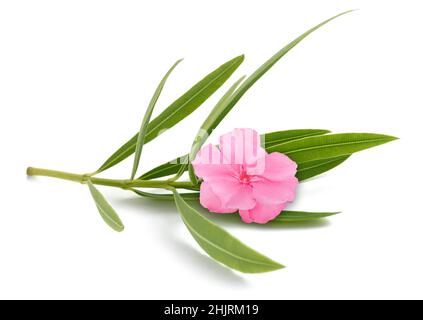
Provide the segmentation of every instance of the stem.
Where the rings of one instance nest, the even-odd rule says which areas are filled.
[[[126,180],[108,179],[103,178],[91,177],[86,174],[77,174],[54,170],[40,168],[28,167],[27,170],[27,176],[43,176],[55,178],[77,182],[81,183],[85,183],[89,180],[94,184],[106,186],[115,187],[126,189],[139,187],[152,188],[162,188],[167,189],[170,187],[177,188],[181,188],[193,190],[197,190],[196,186],[195,186],[190,182],[183,182],[163,180],[132,180],[124,179]]]

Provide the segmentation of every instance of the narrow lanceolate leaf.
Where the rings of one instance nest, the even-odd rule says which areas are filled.
[[[293,211],[282,211],[280,215],[273,220],[269,222],[272,223],[294,222],[303,222],[315,220],[331,216],[339,213],[341,212],[313,212]]]
[[[300,181],[302,181],[318,175],[330,170],[341,164],[348,159],[351,155],[342,156],[330,158],[311,161],[301,162],[303,163],[298,163],[298,166],[296,176]]]
[[[176,66],[183,60],[181,59],[176,61],[168,71],[160,82],[153,95],[148,106],[143,119],[137,139],[135,151],[134,161],[131,176],[131,181],[135,176],[138,168],[143,146],[144,145],[145,137],[147,133],[149,123],[155,106],[163,88],[167,79]]]
[[[296,129],[294,130],[290,130],[280,131],[268,133],[261,135],[261,139],[264,143],[266,149],[270,146],[277,144],[307,137],[325,134],[330,132],[329,130],[317,129]],[[187,164],[188,154],[154,168],[141,176],[139,179],[147,180],[154,179],[175,174],[183,167],[186,171],[187,166],[182,166],[182,164]]]
[[[257,81],[277,62],[294,47],[310,34],[329,22],[338,17],[347,13],[351,12],[353,10],[350,10],[339,14],[326,20],[310,29],[292,41],[275,54],[262,65],[242,83],[236,91],[225,101],[224,106],[221,107],[222,112],[221,112],[213,119],[213,123],[209,127],[210,131],[214,130],[217,126],[236,104],[241,98],[253,85]]]
[[[223,112],[225,112],[225,108],[229,105],[227,103],[230,98],[236,89],[246,76],[243,76],[238,80],[231,86],[217,103],[201,126],[193,142],[191,150],[189,159],[192,161],[201,147],[207,139],[213,129],[214,129],[216,121]],[[189,165],[189,173],[190,179],[195,185],[198,181],[194,173],[192,165]],[[179,176],[185,171],[184,168],[181,168],[178,173]]]
[[[337,15],[321,23],[310,29],[292,41],[275,54],[262,65],[240,85],[240,87],[229,96],[219,103],[221,104],[215,108],[207,120],[207,131],[203,132],[203,135],[197,136],[196,140],[193,145],[190,155],[190,159],[192,160],[208,136],[219,124],[248,90],[258,80],[277,62],[287,53],[307,36],[327,23],[334,19],[351,11],[351,10]],[[190,166],[190,179],[194,184],[197,180],[193,171],[192,166]]]
[[[143,197],[150,198],[157,200],[165,200],[169,201],[170,200],[174,201],[174,197],[173,194],[162,194],[146,192],[139,190],[135,189],[131,190],[136,193],[138,195]],[[186,201],[198,201],[199,197],[199,192],[188,192],[186,193],[180,193],[179,195]]]
[[[187,169],[188,158],[188,154],[177,158],[173,160],[158,166],[145,173],[137,179],[145,180],[149,180],[158,178],[171,175],[178,173],[181,169],[182,168]]]
[[[149,123],[145,137],[144,143],[148,143],[166,130],[172,127],[189,115],[194,111],[216,91],[220,88],[239,66],[244,61],[244,56],[241,55],[225,63],[209,74],[197,83],[174,102],[158,116]],[[119,163],[132,154],[135,150],[138,137],[138,132],[106,160],[102,166],[97,170],[97,174]]]
[[[319,129],[296,129],[292,130],[289,130],[267,133],[261,136],[262,144],[263,142],[266,149],[276,144],[280,144],[281,143],[312,136],[316,136],[326,134],[331,132],[329,130]]]
[[[98,210],[101,216],[106,223],[113,229],[118,232],[123,231],[124,227],[119,217],[115,211],[99,191],[92,183],[92,182],[88,180],[87,183],[92,196],[96,204]]]
[[[238,80],[231,86],[217,103],[201,126],[193,142],[190,155],[190,158],[192,161],[196,154],[210,134],[213,129],[214,125],[216,121],[225,110],[227,106],[227,102],[230,98],[236,89],[246,76],[243,76]]]
[[[207,219],[199,212],[187,204],[181,196],[173,189],[175,202],[179,212],[185,224],[192,235],[199,245],[213,258],[219,262],[233,269],[246,273],[259,273],[272,271],[283,268],[283,266],[252,249],[241,242],[216,224]]]
[[[334,134],[310,137],[274,145],[266,149],[269,153],[274,151],[284,153],[294,161],[298,163],[348,155],[366,149],[380,145],[398,139],[395,137],[379,134],[365,133],[345,133],[341,134]]]

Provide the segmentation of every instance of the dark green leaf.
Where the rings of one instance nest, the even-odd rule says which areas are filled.
[[[329,130],[319,129],[296,129],[292,130],[289,130],[267,133],[261,136],[262,143],[264,141],[265,148],[269,148],[273,145],[282,143],[311,136],[316,136],[326,134],[331,132]]]
[[[174,102],[158,116],[149,123],[144,143],[148,143],[163,132],[175,125],[194,111],[216,91],[220,88],[239,66],[244,61],[244,56],[241,55],[225,63],[205,77]],[[132,154],[135,150],[138,137],[138,133],[127,142],[108,158],[105,162],[97,171],[97,173],[101,172],[117,164],[125,159]]]
[[[144,144],[146,134],[148,129],[148,125],[150,121],[153,111],[159,97],[167,79],[176,66],[183,60],[181,59],[176,61],[168,71],[163,78],[156,89],[151,99],[144,116],[137,139],[135,151],[134,160],[131,176],[131,181],[135,176],[138,168],[143,146]]]
[[[124,227],[119,217],[115,211],[99,191],[92,183],[92,182],[88,180],[87,183],[92,196],[96,204],[98,210],[101,216],[106,223],[113,229],[118,232],[123,231]]]
[[[186,165],[188,161],[188,154],[168,162],[156,167],[145,173],[137,179],[146,180],[150,180],[154,179],[175,174],[183,167],[186,169],[187,167]]]
[[[289,157],[294,161],[298,163],[349,155],[356,152],[392,141],[398,138],[385,135],[368,133],[345,133],[341,134],[334,134],[310,137],[274,145],[266,149],[269,153],[274,151],[283,153]]]
[[[185,224],[192,235],[199,245],[213,258],[219,262],[233,269],[246,273],[259,273],[272,271],[283,268],[282,265],[268,258],[247,246],[216,224],[207,219],[199,212],[187,204],[177,192],[173,190],[176,205],[181,216]]]
[[[298,163],[297,174],[296,172],[296,177],[301,181],[305,180],[320,174],[330,170],[341,164],[348,159],[350,155],[342,156],[332,158],[309,161]]]

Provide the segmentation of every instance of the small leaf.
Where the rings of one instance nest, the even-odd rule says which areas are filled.
[[[342,156],[330,158],[311,161],[301,162],[303,163],[298,163],[297,174],[296,172],[296,177],[301,181],[305,180],[320,174],[330,170],[341,164],[348,159],[351,155]]]
[[[106,223],[113,229],[118,232],[123,231],[124,227],[119,217],[115,211],[100,192],[92,183],[89,179],[87,183],[92,196],[96,204],[98,210],[101,216]]]
[[[188,154],[185,155],[170,161],[156,167],[145,173],[137,179],[145,180],[149,180],[158,178],[171,175],[176,174],[183,168],[185,172],[187,168],[186,164],[188,163]]]
[[[274,223],[295,222],[302,222],[320,219],[341,213],[339,212],[313,212],[293,211],[282,211],[280,215],[275,218],[274,220],[270,221],[270,223]]]
[[[162,194],[146,192],[135,189],[130,189],[138,195],[144,197],[150,198],[158,200],[165,200],[169,201],[170,200],[174,201],[174,197],[173,194]],[[188,192],[186,193],[179,193],[180,196],[186,201],[194,201],[194,200],[198,201],[199,197],[199,192]]]
[[[200,213],[187,204],[177,192],[173,190],[175,202],[179,212],[185,224],[192,235],[199,245],[213,258],[219,262],[233,269],[246,273],[259,273],[272,271],[283,268],[283,266],[252,249],[241,242],[219,226],[207,219]]]
[[[345,133],[341,134],[334,134],[310,137],[274,145],[266,149],[269,153],[274,151],[283,153],[297,163],[324,159],[341,156],[345,156],[362,150],[383,144],[398,139],[395,137],[379,134],[365,133]]]
[[[132,171],[131,176],[131,181],[135,176],[138,168],[144,142],[150,120],[155,106],[163,88],[169,76],[174,69],[182,60],[182,59],[176,61],[168,71],[163,78],[156,89],[150,102],[145,113],[138,135],[136,144],[135,153]]]
[[[209,74],[197,83],[174,102],[158,116],[149,123],[144,143],[148,143],[166,130],[172,127],[189,115],[194,111],[216,91],[220,88],[239,66],[244,61],[244,56],[241,55],[225,63]],[[95,173],[101,172],[121,162],[135,152],[136,144],[138,137],[138,132],[106,160],[100,168]]]

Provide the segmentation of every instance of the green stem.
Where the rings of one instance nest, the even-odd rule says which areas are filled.
[[[167,189],[171,187],[175,188],[192,189],[196,190],[197,188],[190,182],[183,182],[163,180],[127,180],[108,179],[95,177],[85,174],[77,174],[54,170],[40,168],[28,167],[27,170],[27,176],[43,176],[50,177],[72,181],[82,183],[86,183],[87,180],[89,180],[94,184],[106,186],[115,187],[126,189],[139,187],[142,188],[162,188]]]

